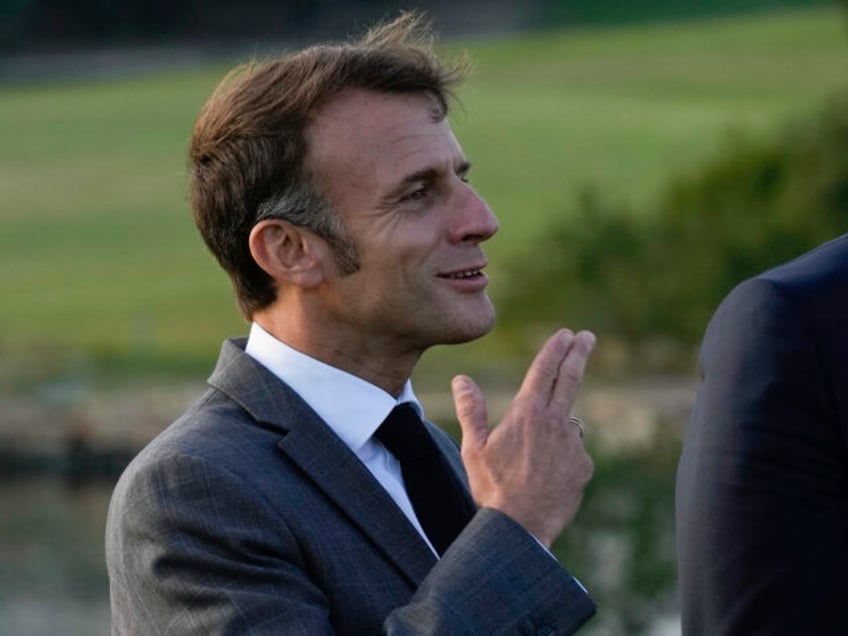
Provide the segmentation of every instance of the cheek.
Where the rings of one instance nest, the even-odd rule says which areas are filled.
[[[422,276],[427,269],[434,250],[428,245],[402,245],[396,242],[388,246],[384,243],[371,249],[368,267],[373,274],[387,281],[392,280],[401,281],[405,279],[411,281],[416,278]]]
[[[428,299],[432,296],[432,290],[428,284],[426,277],[419,268],[392,258],[381,263],[370,272],[365,281],[362,298],[353,300],[368,306],[370,310],[379,314],[388,313],[400,319],[402,315],[412,315],[430,303]]]
[[[438,269],[436,257],[438,253],[440,244],[437,229],[430,223],[425,223],[426,219],[409,219],[390,228],[380,228],[371,234],[360,235],[359,244],[362,272],[372,288],[379,287],[387,292],[394,289],[394,293],[401,293],[404,288],[409,290],[416,289],[421,290]]]

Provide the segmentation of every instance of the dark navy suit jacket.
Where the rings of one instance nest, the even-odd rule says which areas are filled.
[[[739,285],[720,306],[708,328],[700,355],[703,381],[687,431],[677,479],[677,537],[684,635],[821,634],[848,634],[848,235],[844,235],[793,261]]]

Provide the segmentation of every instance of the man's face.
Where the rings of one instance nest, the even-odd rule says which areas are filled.
[[[446,120],[438,120],[432,99],[424,95],[388,95],[363,91],[347,91],[322,108],[310,126],[308,164],[317,177],[326,198],[340,216],[359,254],[360,266],[356,272],[346,274],[335,269],[321,290],[322,311],[338,333],[361,344],[400,354],[422,351],[431,345],[464,342],[488,333],[494,322],[494,310],[486,292],[488,280],[482,270],[487,263],[480,245],[498,230],[497,219],[467,181],[469,165]]]

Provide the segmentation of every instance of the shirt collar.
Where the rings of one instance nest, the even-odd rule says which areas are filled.
[[[382,389],[356,376],[318,360],[298,351],[274,337],[254,322],[251,327],[245,352],[256,360],[289,386],[320,416],[351,450],[358,452],[396,405],[410,401],[423,418],[423,411],[413,391],[411,383],[408,379],[397,399]]]

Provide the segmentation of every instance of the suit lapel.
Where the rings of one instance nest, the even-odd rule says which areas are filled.
[[[225,393],[249,412],[257,422],[280,430],[282,438],[278,446],[282,452],[364,532],[383,555],[417,587],[436,562],[436,558],[400,509],[364,465],[297,394],[243,351],[244,339],[225,342],[216,368],[209,380],[209,384]]]
[[[279,447],[367,535],[388,560],[407,576],[416,588],[436,562],[436,558],[403,513],[370,472],[327,426],[313,415],[314,422],[302,422],[280,442]]]

